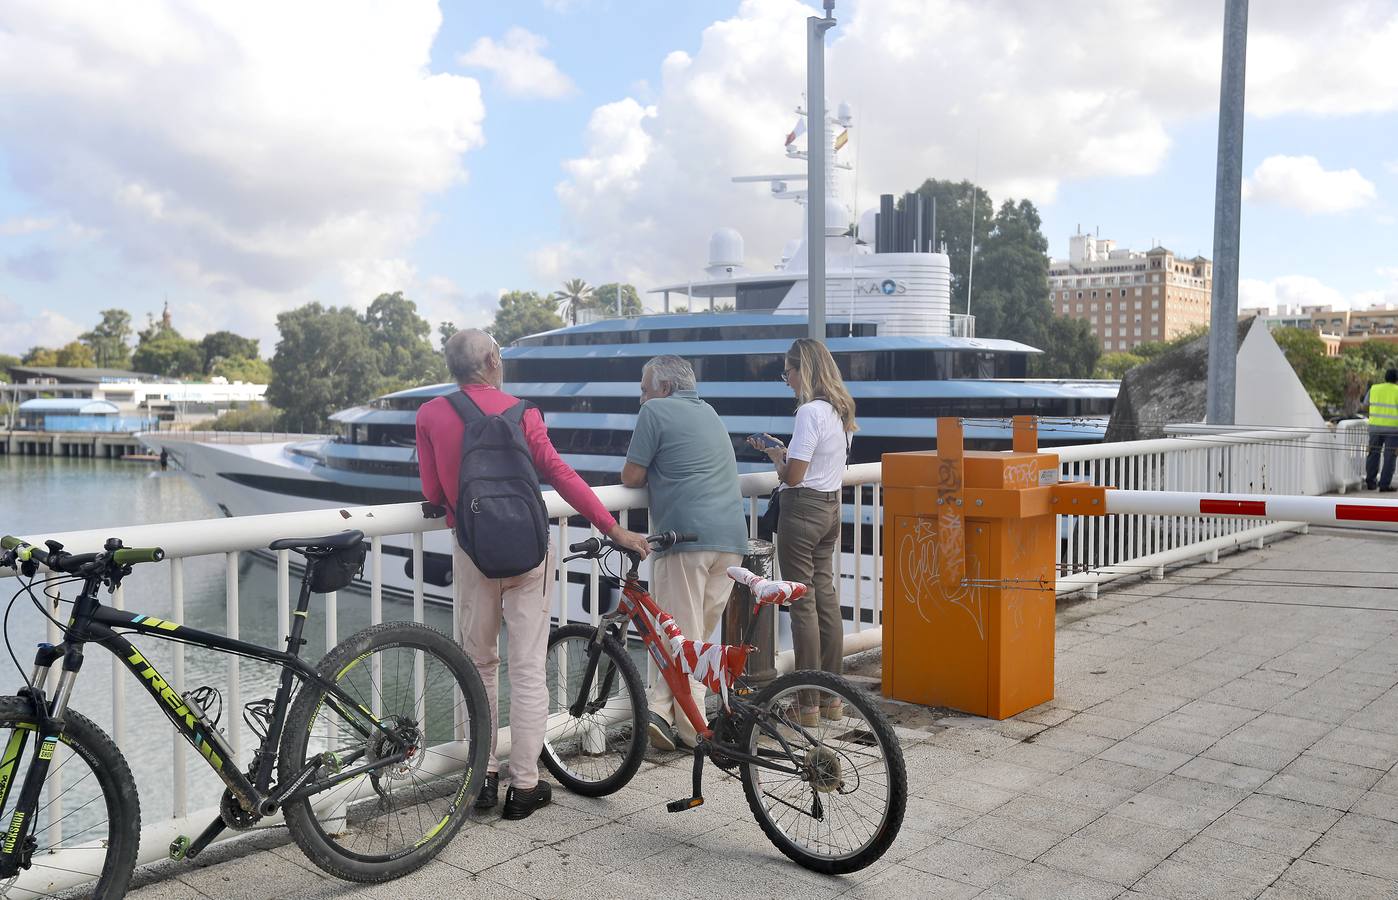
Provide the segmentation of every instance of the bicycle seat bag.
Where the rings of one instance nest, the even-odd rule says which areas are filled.
[[[521,575],[541,565],[547,554],[549,542],[548,521],[538,479],[522,427],[523,415],[533,405],[523,400],[498,415],[486,415],[463,390],[449,394],[449,400],[464,424],[461,454],[455,528],[457,541],[483,575],[489,578],[508,578]]]

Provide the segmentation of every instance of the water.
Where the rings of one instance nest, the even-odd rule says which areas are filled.
[[[157,472],[149,464],[108,460],[0,455],[0,533],[34,537],[106,527],[118,538],[123,526],[216,518],[220,514],[201,498],[183,474]],[[112,685],[117,678],[125,681],[125,739],[119,746],[136,776],[144,822],[154,822],[171,816],[175,731],[153,701],[121,664],[97,645],[90,646],[70,704],[114,736]],[[277,621],[275,565],[247,553],[239,557],[239,638],[267,646],[282,647]],[[225,556],[192,557],[184,562],[185,626],[226,634]],[[4,633],[19,666],[0,650],[0,691],[18,688],[31,667],[35,643],[46,640],[46,622],[25,594],[19,594],[11,605]],[[168,564],[139,566],[124,583],[123,607],[132,611],[173,620]],[[189,646],[185,651],[185,684],[175,686],[182,692],[199,685],[227,685],[228,655]],[[190,811],[215,804],[225,788],[193,749],[185,752]],[[280,669],[243,658],[239,678],[243,703],[273,695]],[[346,637],[371,623],[367,592],[345,591],[338,596],[338,638]],[[302,658],[317,661],[327,649],[322,597],[312,599]],[[173,678],[173,643],[137,635],[131,640],[165,677]],[[248,765],[257,739],[241,720],[242,709],[229,709],[227,693],[219,727],[242,730],[242,767]],[[384,598],[384,620],[411,620],[411,603]],[[450,632],[450,609],[428,608],[427,623]],[[0,607],[21,587],[19,579],[0,579]],[[64,601],[73,598],[72,586],[60,592]]]

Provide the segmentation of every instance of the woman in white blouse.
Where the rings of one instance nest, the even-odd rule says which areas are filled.
[[[782,579],[807,584],[808,593],[790,607],[796,670],[819,669],[838,674],[842,671],[844,626],[833,571],[833,554],[839,550],[841,485],[852,433],[856,430],[855,405],[827,348],[819,341],[806,338],[796,340],[786,354],[783,380],[791,387],[798,405],[789,449],[767,434],[770,443],[762,447],[755,439],[749,443],[773,460],[782,486],[777,533],[777,551]],[[799,712],[804,726],[818,725],[820,716],[837,720],[844,714],[837,698],[831,706],[817,706],[813,697]]]

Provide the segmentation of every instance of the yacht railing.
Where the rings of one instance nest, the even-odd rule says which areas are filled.
[[[361,529],[371,541],[363,591],[324,595],[324,642],[327,649],[349,634],[338,629],[339,612],[351,604],[360,617],[367,603],[370,624],[384,621],[384,538],[407,535],[412,565],[410,617],[424,621],[424,534],[446,528],[444,519],[425,519],[416,503],[101,529],[27,537],[59,540],[72,552],[95,551],[109,536],[120,536],[127,546],[162,546],[168,561],[138,568],[138,576],[109,600],[120,609],[152,573],[168,580],[169,619],[184,623],[188,561],[202,557],[220,558],[225,599],[224,630],[238,637],[242,621],[241,557],[281,537]],[[1292,429],[1197,435],[1157,440],[1056,448],[1063,478],[1138,490],[1199,490],[1262,493],[1321,493],[1345,490],[1359,482],[1368,426],[1362,419],[1323,430]],[[1306,527],[1297,523],[1255,523],[1250,520],[1131,515],[1102,518],[1060,517],[1058,593],[1095,592],[1101,583],[1124,577],[1162,577],[1166,566],[1202,557],[1216,559],[1220,550],[1255,545],[1271,535]],[[119,661],[111,660],[110,711],[76,708],[93,716],[128,754],[168,754],[173,764],[158,782],[138,784],[145,811],[140,862],[158,861],[175,835],[197,833],[218,813],[215,806],[191,812],[187,777],[188,745],[171,731],[152,741],[126,727],[126,680]],[[848,466],[844,478],[854,529],[836,561],[837,580],[851,623],[847,630],[846,653],[881,645],[883,586],[881,464]],[[569,619],[568,579],[560,560],[568,544],[594,532],[568,524],[576,512],[551,491],[545,503],[554,523],[554,614],[562,621]],[[241,720],[245,686],[237,656],[223,659],[226,734],[236,755],[245,756],[253,744]],[[275,635],[284,635],[296,586],[288,550],[275,553]],[[774,473],[756,473],[739,478],[753,536],[764,497],[776,486]],[[632,510],[645,508],[646,491],[615,486],[598,489],[598,497],[626,523]],[[187,690],[185,647],[171,643],[171,683]],[[594,561],[586,576],[592,598],[598,598],[600,573]],[[47,583],[51,596],[72,596],[51,577]],[[61,777],[47,785],[52,797],[62,797]],[[508,754],[508,728],[500,733],[500,755]],[[203,563],[197,577],[208,583],[210,566]],[[58,641],[57,628],[50,622],[48,640]],[[197,660],[206,677],[213,662]],[[588,614],[596,622],[599,603],[593,602]],[[778,668],[790,667],[789,652]],[[197,769],[214,786],[214,776]]]
[[[954,337],[969,338],[975,338],[975,316],[966,314],[950,314],[950,335]]]

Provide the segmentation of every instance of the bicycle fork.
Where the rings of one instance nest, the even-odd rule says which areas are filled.
[[[53,754],[64,730],[64,717],[76,676],[82,665],[82,651],[80,646],[59,647],[43,642],[38,649],[29,684],[18,692],[30,702],[38,725],[36,738],[37,752],[32,757],[12,815],[0,844],[0,879],[12,878],[22,869],[29,869],[35,842],[31,836],[41,791],[48,776]],[[29,728],[18,722],[0,758],[0,810],[7,804],[16,770],[29,742]],[[52,703],[45,703],[44,688],[52,664],[60,658],[64,661]]]

